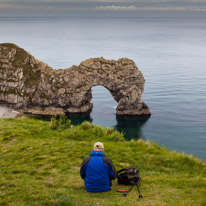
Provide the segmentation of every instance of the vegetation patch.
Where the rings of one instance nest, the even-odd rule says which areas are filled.
[[[1,91],[1,93],[3,93],[4,95],[15,94],[13,95],[18,95],[20,93],[15,89],[9,89],[5,91]]]
[[[32,88],[40,78],[41,74],[41,71],[39,70],[34,71],[28,64],[25,68],[24,66],[24,71],[23,69],[24,74],[27,78],[25,82],[25,86],[29,88]]]
[[[26,78],[25,85],[26,87],[31,88],[33,87],[40,77],[41,71],[39,70],[35,70],[37,69],[37,65],[34,65],[34,68],[32,67],[30,63],[25,63],[26,58],[29,56],[27,52],[24,49],[20,48],[13,44],[5,43],[0,45],[5,46],[11,48],[15,48],[16,50],[16,55],[12,63],[12,67],[13,66],[16,68],[23,68],[23,73]]]
[[[82,84],[77,86],[76,85],[76,89],[81,89],[81,88],[86,86],[86,84]]]
[[[168,151],[167,148],[160,146],[152,142],[140,140],[124,141],[123,135],[115,130],[94,125],[88,122],[85,122],[78,126],[70,125],[63,127],[52,128],[52,122],[47,122],[31,119],[24,118],[20,119],[0,119],[0,205],[18,206],[23,205],[27,206],[64,205],[98,205],[102,206],[147,205],[149,206],[154,205],[188,205],[206,205],[206,163],[196,158],[175,152]],[[85,191],[84,183],[79,174],[79,169],[83,158],[89,155],[92,149],[93,144],[98,141],[104,142],[105,148],[105,154],[112,159],[117,170],[127,167],[137,167],[140,171],[141,178],[140,187],[143,199],[139,200],[137,189],[133,189],[125,199],[121,194],[116,192],[117,189],[129,189],[130,186],[122,186],[118,185],[116,179],[113,183],[112,190],[105,193],[89,193]],[[62,116],[62,120],[58,119],[62,125],[67,124],[65,119]]]
[[[14,49],[20,48],[14,44],[10,43],[3,43],[1,44],[0,45],[0,46],[12,48],[16,48]]]
[[[16,50],[16,55],[13,62],[12,63],[13,66],[17,68],[18,67],[23,67],[23,64],[25,60],[28,55],[28,54],[24,49],[17,47]]]

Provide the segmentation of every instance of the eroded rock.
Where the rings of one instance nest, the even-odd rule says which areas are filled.
[[[116,115],[147,115],[151,114],[149,108],[141,99],[144,88],[144,77],[132,60],[126,58],[122,58],[116,61],[114,60],[107,60],[103,58],[93,58],[83,61],[79,66],[75,66],[65,69],[53,69],[46,64],[36,59],[30,54],[21,48],[13,44],[5,43],[7,44],[0,44],[0,104],[9,107],[26,112],[37,114],[48,114],[50,115],[63,113],[83,113],[91,111],[93,106],[91,102],[92,96],[91,87],[99,85],[103,86],[109,90],[113,97],[118,103],[116,110]]]
[[[4,107],[0,106],[0,118],[14,118],[20,116],[20,113],[16,111],[9,108]]]

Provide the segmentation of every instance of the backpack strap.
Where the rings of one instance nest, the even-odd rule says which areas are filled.
[[[124,180],[121,174],[120,173],[122,172],[128,170],[126,168],[119,170],[117,173],[118,182],[121,181],[119,182],[123,181],[124,181]],[[123,174],[124,173],[122,173],[122,174]]]
[[[117,172],[117,175],[122,172],[128,170],[125,168],[120,170]]]

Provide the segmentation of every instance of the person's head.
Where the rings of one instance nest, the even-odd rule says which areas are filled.
[[[96,142],[93,147],[93,151],[102,151],[103,152],[104,151],[104,147],[103,143],[99,142]]]

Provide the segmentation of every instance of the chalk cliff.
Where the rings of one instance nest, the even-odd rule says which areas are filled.
[[[92,95],[91,88],[94,86],[99,85],[103,86],[109,90],[113,97],[118,103],[116,110],[116,115],[150,115],[150,108],[141,100],[142,92],[143,94],[145,80],[142,74],[132,60],[126,58],[122,58],[116,61],[114,60],[107,60],[103,58],[94,58],[81,62],[79,66],[75,66],[65,69],[53,69],[46,64],[38,60],[23,49],[13,44],[6,43],[4,44],[0,44],[0,105],[10,107],[23,112],[27,112],[35,114],[47,114],[51,115],[63,113],[83,113],[91,111],[93,105],[91,104]]]

